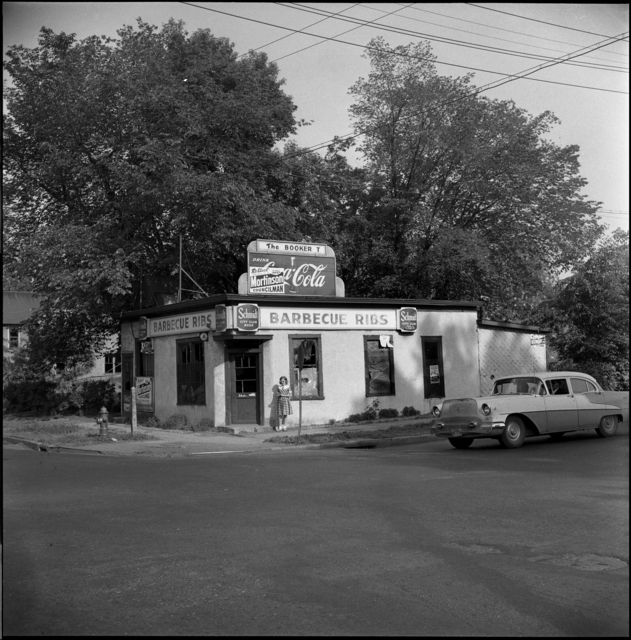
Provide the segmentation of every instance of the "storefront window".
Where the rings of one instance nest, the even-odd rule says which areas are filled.
[[[182,405],[187,404],[205,404],[205,378],[204,355],[204,343],[200,341],[177,340],[176,342],[177,356],[177,403]]]
[[[364,336],[365,373],[366,389],[366,396],[375,396],[394,395],[395,391],[394,382],[394,362],[392,341],[390,336]]]
[[[323,399],[321,353],[320,336],[310,335],[296,336],[289,336],[290,343],[292,396],[294,400],[298,399],[301,391],[303,399]],[[301,372],[299,368],[299,351],[301,343],[304,343],[305,357]],[[302,384],[300,389],[298,381],[300,376]]]

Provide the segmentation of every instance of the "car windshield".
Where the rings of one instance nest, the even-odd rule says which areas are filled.
[[[496,380],[492,395],[527,395],[546,394],[545,386],[543,385],[542,381],[534,377],[516,377]]]

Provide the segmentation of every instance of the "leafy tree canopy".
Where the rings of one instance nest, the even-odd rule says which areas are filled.
[[[245,271],[245,247],[253,237],[301,238],[295,209],[285,197],[275,198],[267,184],[283,159],[272,147],[297,129],[292,99],[283,92],[276,65],[268,62],[265,54],[252,52],[240,58],[229,41],[204,30],[188,35],[181,22],[170,21],[160,29],[138,20],[137,28],[123,27],[116,39],[94,36],[78,42],[74,36],[42,28],[38,48],[9,47],[5,67],[13,81],[5,90],[8,112],[4,117],[5,275],[9,282],[30,281],[32,290],[46,297],[30,328],[44,337],[77,335],[77,343],[68,351],[78,357],[87,345],[99,349],[115,326],[110,313],[137,305],[142,276],[168,276],[175,271],[178,259],[178,238],[181,233],[195,278],[208,294],[236,290],[238,276]],[[61,351],[45,349],[47,362],[62,357]]]
[[[574,274],[559,283],[557,295],[548,302],[541,305],[540,320],[552,327],[551,344],[558,351],[560,367],[582,370],[595,376],[605,388],[629,390],[629,233],[617,230],[594,250]]]
[[[526,320],[529,310],[522,303],[554,275],[578,262],[601,232],[595,214],[600,203],[588,201],[579,193],[587,182],[580,176],[577,146],[559,147],[545,137],[558,121],[549,111],[534,117],[510,102],[486,99],[470,84],[470,76],[455,79],[438,75],[428,42],[391,48],[379,37],[370,42],[371,73],[368,78],[360,78],[350,90],[355,100],[350,110],[366,161],[370,195],[360,211],[364,233],[355,238],[356,256],[346,289],[362,295],[409,296],[443,299],[476,299],[483,294],[491,299],[486,311],[494,319]]]

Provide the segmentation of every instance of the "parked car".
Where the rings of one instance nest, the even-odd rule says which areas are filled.
[[[552,439],[558,439],[568,432],[594,428],[600,437],[614,436],[620,422],[629,423],[629,392],[604,391],[593,377],[583,373],[560,371],[507,376],[496,380],[490,396],[475,398],[447,399],[432,409],[436,419],[430,427],[432,433],[439,437],[446,438],[455,448],[468,448],[476,438],[496,438],[505,448],[516,448],[522,445],[525,437],[548,434]]]

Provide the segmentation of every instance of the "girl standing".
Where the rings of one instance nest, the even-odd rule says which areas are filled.
[[[291,390],[288,384],[287,377],[281,376],[279,380],[277,406],[277,416],[281,419],[281,423],[276,429],[280,431],[286,431],[287,429],[285,422],[287,415],[291,415],[293,413],[290,400],[291,396]]]

